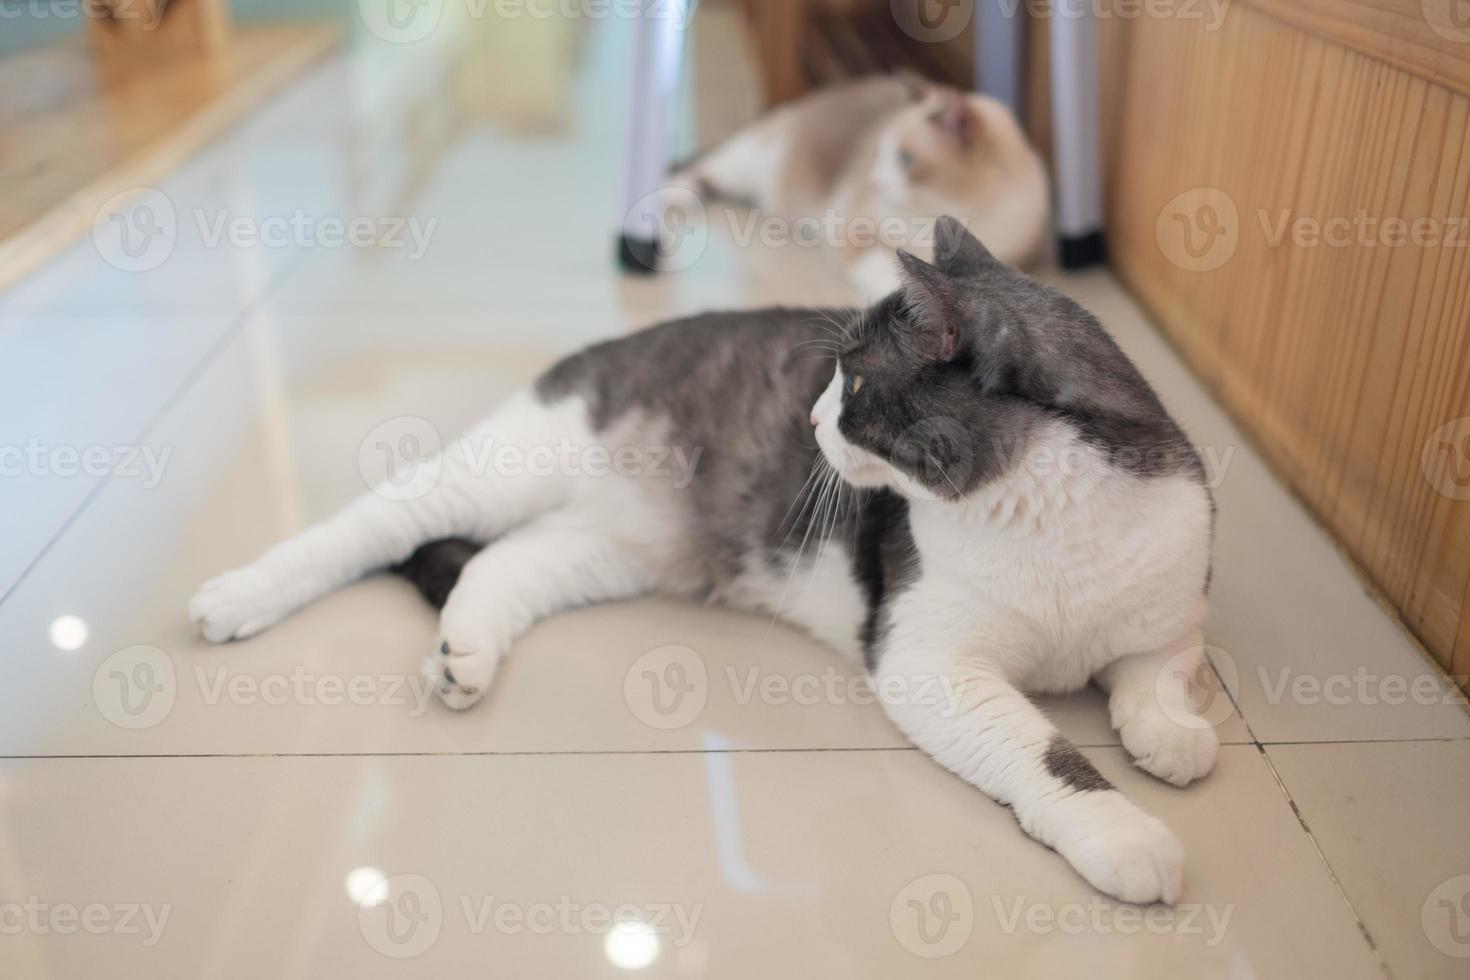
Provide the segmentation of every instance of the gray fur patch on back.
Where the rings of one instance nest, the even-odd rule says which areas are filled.
[[[1072,788],[1081,792],[1111,790],[1113,786],[1062,734],[1055,734],[1048,746],[1043,761],[1049,773]]]
[[[686,571],[690,593],[711,592],[739,577],[751,555],[762,555],[779,568],[783,541],[800,542],[812,514],[792,513],[792,506],[817,462],[818,448],[808,419],[812,406],[834,373],[837,323],[856,312],[779,309],[707,314],[667,323],[591,347],[558,363],[537,382],[537,394],[548,403],[576,394],[587,400],[593,428],[601,434],[624,419],[643,418],[659,429],[657,437],[699,459],[695,481],[669,498],[684,514],[689,534]]]

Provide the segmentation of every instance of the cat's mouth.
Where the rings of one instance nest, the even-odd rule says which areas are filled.
[[[825,460],[845,482],[857,487],[872,487],[890,485],[892,469],[877,457],[847,442],[836,430],[835,425],[829,425],[823,420],[817,425],[816,434],[819,448]]]
[[[884,486],[889,483],[889,472],[887,467],[881,464],[864,462],[856,465],[848,465],[838,468],[839,475],[847,482],[855,486],[867,486],[871,487]]]
[[[837,432],[835,425],[829,427],[824,423],[817,426],[817,442],[824,458],[843,480],[852,486],[873,488],[886,487],[911,500],[954,500],[963,495],[955,485],[929,485],[882,458],[850,442]],[[952,486],[954,493],[946,492]]]

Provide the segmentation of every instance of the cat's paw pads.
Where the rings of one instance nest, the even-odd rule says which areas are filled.
[[[221,643],[250,637],[277,623],[289,612],[278,585],[270,575],[257,567],[251,566],[226,573],[203,584],[190,600],[188,611],[190,619],[201,634],[210,642]]]
[[[1176,902],[1182,889],[1184,858],[1183,847],[1174,835],[1161,821],[1122,801],[1128,808],[1099,826],[1082,830],[1058,848],[1086,880],[1104,893],[1127,902],[1142,904],[1161,902],[1171,905]]]
[[[450,708],[462,712],[479,702],[490,687],[500,658],[498,653],[490,649],[467,649],[468,645],[454,647],[442,640],[439,647],[424,663],[424,672],[433,684],[441,700]]]
[[[1149,702],[1118,728],[1124,746],[1133,757],[1137,765],[1153,775],[1176,786],[1182,787],[1208,774],[1216,763],[1218,739],[1214,729],[1201,720],[1197,727],[1181,724],[1172,719],[1157,704]]]

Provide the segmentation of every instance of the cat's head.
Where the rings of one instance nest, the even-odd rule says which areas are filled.
[[[1065,298],[1000,262],[957,220],[946,216],[936,223],[933,265],[901,251],[903,287],[862,313],[844,332],[833,378],[811,411],[818,443],[828,462],[852,485],[890,487],[911,498],[956,498],[1003,474],[1025,448],[1032,433],[1050,420],[1037,404],[1056,394],[1042,390],[1049,381],[1031,372],[1032,353],[1047,340],[1050,323],[1087,315]]]
[[[927,85],[912,88],[913,102],[893,115],[886,123],[880,135],[871,180],[883,197],[896,201],[907,200],[924,191],[951,196],[962,195],[972,190],[977,164],[985,159],[993,110],[990,99],[944,87]]]

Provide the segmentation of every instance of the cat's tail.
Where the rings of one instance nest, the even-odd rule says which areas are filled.
[[[462,538],[450,538],[430,542],[418,548],[407,560],[393,567],[392,571],[410,581],[435,609],[443,609],[451,592],[468,562],[483,549],[484,545]]]

